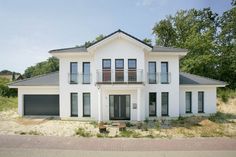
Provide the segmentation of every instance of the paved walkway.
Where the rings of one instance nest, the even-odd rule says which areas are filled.
[[[118,139],[114,138],[110,139],[104,138],[105,139],[91,138],[65,137],[28,136],[19,135],[0,135],[0,148],[3,149],[19,148],[22,149],[44,149],[67,150],[95,151],[236,151],[236,139],[224,138],[202,138],[180,139],[170,139],[172,140],[164,139]]]

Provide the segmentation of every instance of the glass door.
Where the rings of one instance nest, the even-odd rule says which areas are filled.
[[[110,116],[110,120],[130,120],[130,95],[110,95],[109,98],[109,108]]]

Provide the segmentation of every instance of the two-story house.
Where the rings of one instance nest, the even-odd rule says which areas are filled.
[[[101,121],[114,120],[130,120],[139,121],[147,118],[174,117],[203,114],[211,114],[216,112],[216,88],[226,86],[223,82],[186,73],[179,72],[179,60],[187,54],[187,50],[185,49],[151,46],[125,32],[119,30],[98,41],[87,47],[76,47],[52,50],[48,52],[59,59],[60,63],[60,71],[15,82],[9,85],[12,88],[18,88],[18,111],[20,115],[38,115],[59,116],[62,118],[76,117],[79,119],[93,119]]]

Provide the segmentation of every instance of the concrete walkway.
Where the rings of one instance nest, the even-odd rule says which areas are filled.
[[[89,157],[104,157],[108,156],[117,157],[121,156],[124,157],[150,157],[154,156],[167,157],[175,156],[184,157],[196,157],[203,156],[209,157],[211,156],[218,157],[222,156],[227,157],[236,157],[236,139],[226,138],[202,138],[180,139],[170,139],[172,140],[164,139],[114,139],[116,138],[110,139],[87,138],[69,137],[54,137],[38,136],[0,135],[0,157],[16,157],[20,156],[35,157],[42,157],[40,156],[49,157],[76,156]]]

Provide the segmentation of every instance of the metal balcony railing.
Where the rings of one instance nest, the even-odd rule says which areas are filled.
[[[101,70],[97,70],[97,83],[100,84],[106,84],[115,83],[120,84],[124,83],[139,84],[143,83],[143,70],[141,69],[99,69]]]
[[[76,73],[69,73],[68,76],[68,80],[69,84],[80,84],[78,83],[85,84],[90,84],[92,81],[92,75],[90,74]]]
[[[147,73],[147,80],[149,84],[159,84],[157,83],[165,84],[169,84],[171,80],[171,74],[170,72],[166,73],[161,73],[157,72],[155,73]]]

